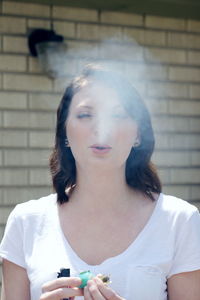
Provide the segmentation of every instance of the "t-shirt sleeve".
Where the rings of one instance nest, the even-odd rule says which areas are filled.
[[[177,239],[175,248],[174,257],[171,269],[168,275],[168,278],[176,274],[184,272],[188,272],[198,270],[200,270],[200,215],[198,210],[196,209],[184,223],[181,228],[177,234]]]
[[[23,230],[20,213],[19,214],[18,204],[11,213],[8,218],[3,238],[0,245],[0,257],[1,257],[10,261],[20,266],[25,268],[26,264],[25,263],[24,253],[23,240]]]

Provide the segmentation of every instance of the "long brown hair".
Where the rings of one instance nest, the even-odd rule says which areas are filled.
[[[74,95],[89,81],[100,82],[107,86],[114,89],[118,93],[124,107],[128,113],[136,122],[139,128],[140,142],[140,146],[132,148],[126,162],[126,181],[129,186],[140,191],[146,195],[151,199],[154,200],[153,193],[161,193],[161,184],[155,168],[150,160],[154,149],[155,140],[149,113],[140,96],[130,82],[121,75],[107,70],[90,65],[85,68],[80,76],[75,78],[66,89],[57,111],[57,120],[55,140],[55,146],[52,154],[50,158],[50,167],[52,178],[53,186],[57,194],[57,201],[61,204],[68,201],[69,197],[65,189],[71,189],[76,183],[76,171],[75,160],[72,154],[70,147],[66,147],[66,126],[65,126],[68,115],[70,104]]]

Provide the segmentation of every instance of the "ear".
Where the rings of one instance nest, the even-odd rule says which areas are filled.
[[[135,140],[134,143],[133,147],[137,147],[141,144],[141,140],[140,136],[139,129],[137,131],[137,135]]]

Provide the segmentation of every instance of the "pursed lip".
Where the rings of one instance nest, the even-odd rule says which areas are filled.
[[[92,145],[88,148],[102,149],[111,149],[112,147],[108,145],[95,144],[93,145]]]

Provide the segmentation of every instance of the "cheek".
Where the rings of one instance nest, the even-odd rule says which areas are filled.
[[[76,121],[78,120],[73,119],[69,119],[66,125],[66,134],[70,143],[73,144],[78,144],[81,140],[85,139],[88,133],[88,129],[87,126],[80,125],[80,123]]]
[[[116,138],[117,138],[123,142],[128,145],[128,144],[133,145],[138,134],[138,131],[137,126],[133,126],[129,125],[131,126],[123,126],[119,127],[115,134]]]

